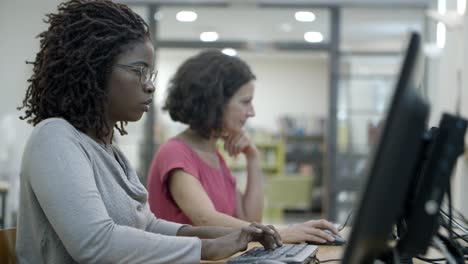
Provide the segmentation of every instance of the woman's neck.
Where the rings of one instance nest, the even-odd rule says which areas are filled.
[[[178,137],[181,138],[191,145],[192,147],[205,152],[216,152],[217,147],[216,143],[218,139],[214,137],[212,137],[208,139],[203,137],[198,133],[190,128],[189,128],[184,131],[180,133]]]
[[[95,131],[87,131],[86,134],[92,138],[92,139],[100,144],[104,144],[106,147],[112,145],[113,131],[114,133],[113,128],[108,134],[103,136],[102,138],[97,136],[97,132]]]

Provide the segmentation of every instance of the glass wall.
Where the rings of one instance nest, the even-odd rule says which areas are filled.
[[[341,13],[340,52],[340,73],[338,89],[337,110],[337,133],[336,174],[330,185],[331,218],[336,219],[340,222],[344,221],[358,201],[359,192],[364,183],[367,163],[378,138],[382,120],[385,116],[387,105],[392,95],[409,31],[413,30],[424,33],[424,9],[411,8],[407,9],[353,8],[343,8]]]

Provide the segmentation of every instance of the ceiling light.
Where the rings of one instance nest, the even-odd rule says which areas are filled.
[[[306,32],[304,35],[304,37],[305,41],[309,42],[314,43],[322,42],[323,41],[323,37],[322,33],[318,32]]]
[[[447,10],[446,4],[446,0],[438,0],[437,5],[437,9],[440,14],[445,14]]]
[[[181,22],[192,22],[196,20],[197,18],[197,13],[196,13],[192,11],[179,11],[176,15],[176,19]]]
[[[436,40],[437,46],[441,49],[443,49],[445,45],[446,37],[446,27],[444,23],[440,22],[438,22],[437,25],[436,36]]]
[[[237,55],[237,51],[235,49],[231,48],[225,48],[222,50],[222,54],[223,53],[230,56],[235,56]]]
[[[304,22],[310,22],[314,21],[316,17],[315,14],[309,11],[299,11],[295,13],[295,18],[297,21]]]
[[[457,3],[457,10],[458,14],[463,15],[465,13],[466,5],[466,0],[458,0]]]
[[[162,20],[163,16],[163,13],[160,11],[156,12],[155,11],[154,18],[157,22],[158,21]]]
[[[200,35],[200,40],[204,42],[212,42],[217,40],[218,38],[219,37],[217,32],[213,32],[209,31],[210,32],[202,32]]]

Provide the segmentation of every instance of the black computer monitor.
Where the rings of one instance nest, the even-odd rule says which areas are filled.
[[[395,224],[401,218],[412,177],[416,172],[418,165],[418,161],[422,145],[421,137],[425,130],[429,110],[429,106],[419,95],[417,91],[421,83],[422,76],[421,61],[421,42],[419,34],[411,33],[395,88],[386,116],[380,136],[379,141],[374,150],[367,168],[367,180],[360,197],[360,202],[353,223],[350,236],[344,254],[343,263],[371,263],[376,259],[384,259],[391,254],[394,246],[390,244],[389,237]]]
[[[464,151],[464,139],[468,124],[468,121],[461,117],[445,113],[442,117],[439,126],[432,128],[424,134],[423,141],[425,148],[420,157],[420,166],[416,175],[415,175],[411,186],[412,192],[407,200],[404,214],[399,223],[400,227],[399,234],[400,238],[397,244],[397,249],[400,254],[410,257],[419,255],[425,253],[433,237],[437,232],[440,224],[441,218],[439,209],[446,193],[449,191],[452,172],[458,158]]]

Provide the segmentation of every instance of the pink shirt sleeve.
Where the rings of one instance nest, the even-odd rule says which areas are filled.
[[[148,177],[147,186],[151,211],[159,218],[183,224],[193,224],[189,218],[183,213],[173,199],[169,191],[168,184],[168,179],[171,172],[175,169],[180,169],[196,178],[202,186],[218,212],[221,212],[235,217],[236,212],[237,200],[236,180],[227,167],[222,156],[218,153],[220,160],[220,168],[218,169],[211,167],[205,162],[184,142],[177,138],[173,138],[161,146],[152,162]]]
[[[157,176],[162,184],[163,182],[162,190],[164,194],[168,194],[167,184],[167,180],[171,172],[175,169],[181,169],[187,173],[192,175],[198,179],[199,179],[197,164],[194,159],[192,152],[185,146],[179,141],[172,140],[162,145],[158,152],[156,157],[158,170]]]

